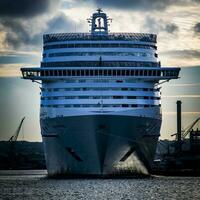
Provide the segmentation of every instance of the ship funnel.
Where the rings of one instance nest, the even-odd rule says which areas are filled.
[[[182,103],[179,99],[177,102],[177,147],[179,152],[181,152],[181,145],[182,143],[181,144],[182,140],[181,142],[182,137],[181,126],[181,105]]]

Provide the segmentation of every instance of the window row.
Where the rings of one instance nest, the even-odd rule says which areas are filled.
[[[135,48],[152,49],[157,49],[157,47],[153,45],[134,44],[115,43],[87,43],[81,44],[75,43],[73,44],[60,44],[48,45],[44,46],[44,50],[52,49],[65,48],[114,48]]]
[[[114,104],[116,105],[110,104],[102,104],[104,105],[100,104],[80,104],[64,105],[45,105],[41,104],[41,107],[45,107],[60,108],[78,108],[82,107],[80,108],[88,107],[86,108],[91,107],[99,108],[106,107],[151,107],[160,106],[160,104],[158,105],[146,105],[130,104]]]
[[[133,76],[152,77],[150,76],[157,77],[167,77],[178,76],[178,71],[176,70],[145,70],[134,70],[130,69],[125,70],[119,69],[110,70],[104,69],[95,69],[75,70],[58,70],[54,69],[56,70],[42,70],[34,71],[36,70],[30,71],[29,70],[23,71],[23,77],[35,77],[33,76],[39,77],[43,77],[54,76],[52,77],[61,76],[66,76],[73,77],[80,76],[78,77],[85,76],[115,76]]]
[[[43,54],[43,57],[47,57],[47,55],[50,57],[55,57],[72,56],[129,56],[146,57],[155,57],[158,55],[153,53],[136,52],[61,52],[59,53],[52,53],[45,55],[47,54]]]
[[[47,88],[49,89],[45,88],[41,88],[41,91],[46,92],[61,91],[61,92],[64,91],[159,91],[159,88],[112,88],[96,87],[97,88],[93,87],[86,87],[88,88],[84,87],[80,87],[78,88]]]
[[[160,67],[160,62],[152,62],[134,61],[102,61],[101,59],[98,61],[75,61],[57,62],[41,62],[41,67]]]
[[[59,96],[59,97],[57,96],[55,97],[41,97],[41,100],[55,100],[70,99],[147,99],[156,100],[160,100],[160,97],[140,96]]]

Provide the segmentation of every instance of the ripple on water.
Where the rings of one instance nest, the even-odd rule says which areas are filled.
[[[72,200],[81,199],[87,199],[91,200],[96,199],[100,200],[111,199],[120,200],[149,199],[200,199],[199,189],[200,187],[200,177],[164,177],[160,176],[151,178],[139,179],[75,179],[61,180],[49,179],[45,175],[7,176],[0,175],[0,199],[13,199],[17,200],[26,199],[35,199],[39,200],[46,199],[62,199],[68,199]]]

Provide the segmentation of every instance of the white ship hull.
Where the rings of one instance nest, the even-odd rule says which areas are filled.
[[[128,115],[113,115],[109,114],[73,116],[51,118],[41,119],[41,123],[44,146],[48,173],[50,176],[57,175],[108,175],[119,174],[146,173],[151,167],[160,131],[161,122],[160,118],[140,116],[134,116],[134,111],[132,116]],[[160,111],[154,109],[154,115]]]

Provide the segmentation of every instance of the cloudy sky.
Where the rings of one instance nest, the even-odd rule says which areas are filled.
[[[139,32],[156,33],[158,36],[158,49],[159,57],[163,66],[177,66],[182,67],[181,79],[166,84],[162,86],[163,120],[163,124],[161,133],[163,138],[169,138],[170,132],[175,131],[175,103],[177,99],[181,99],[185,108],[183,115],[186,124],[200,115],[200,9],[200,0],[107,0],[21,0],[0,0],[0,103],[1,109],[0,117],[2,124],[0,130],[0,140],[8,138],[12,133],[23,115],[27,116],[25,131],[29,130],[30,134],[25,137],[29,140],[40,140],[39,125],[39,91],[38,86],[26,81],[20,79],[20,67],[25,66],[39,66],[42,52],[42,36],[44,33],[59,32],[88,32],[89,28],[86,19],[95,11],[97,7],[101,7],[114,20],[110,27],[112,32]]]

